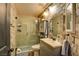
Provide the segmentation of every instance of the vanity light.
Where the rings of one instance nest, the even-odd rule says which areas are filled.
[[[56,6],[51,6],[49,7],[49,11],[51,14],[55,14],[57,10],[57,6],[55,5]]]
[[[35,20],[36,24],[38,21],[39,20]]]
[[[70,4],[67,9],[68,11],[72,12],[72,4]]]
[[[43,14],[44,17],[47,17],[49,13],[47,12],[49,11],[45,11]]]
[[[46,19],[41,19],[44,20]]]

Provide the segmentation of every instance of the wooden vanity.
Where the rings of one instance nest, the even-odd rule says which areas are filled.
[[[62,45],[57,41],[52,40],[54,39],[44,38],[42,39],[40,39],[40,56],[59,56],[60,55],[61,47]]]

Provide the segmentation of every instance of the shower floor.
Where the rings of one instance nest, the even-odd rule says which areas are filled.
[[[28,56],[28,51],[30,51],[32,49],[31,46],[21,46],[23,47],[19,47],[17,50],[17,51],[16,55],[19,56]],[[19,53],[18,51],[19,49]]]

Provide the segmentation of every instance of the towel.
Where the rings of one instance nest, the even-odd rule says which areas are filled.
[[[69,42],[66,40],[63,41],[63,42],[61,54],[63,56],[67,56],[71,55],[71,50]]]

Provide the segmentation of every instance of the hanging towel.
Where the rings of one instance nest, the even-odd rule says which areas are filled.
[[[69,56],[71,53],[70,48],[71,50],[69,42],[66,40],[63,41],[63,42],[61,54],[63,56]]]

